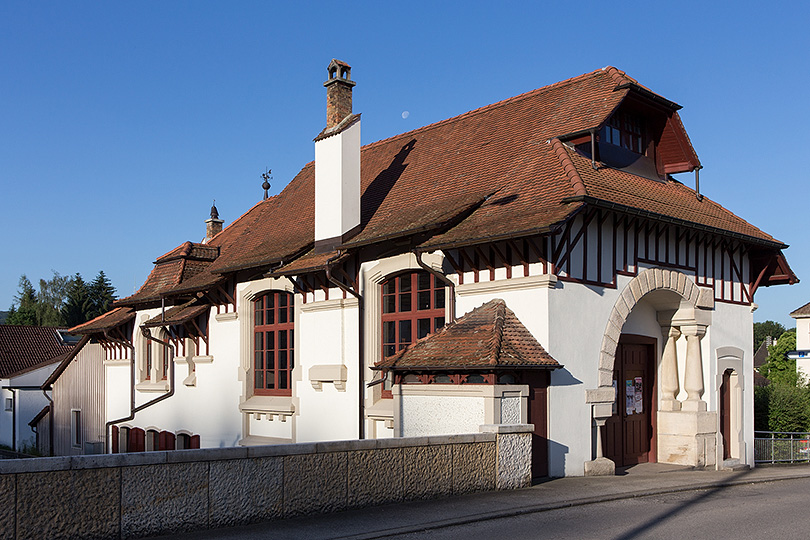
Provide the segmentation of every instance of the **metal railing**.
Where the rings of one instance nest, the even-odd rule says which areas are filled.
[[[755,431],[754,444],[754,455],[755,463],[795,463],[810,462],[810,433],[804,432],[779,432]]]

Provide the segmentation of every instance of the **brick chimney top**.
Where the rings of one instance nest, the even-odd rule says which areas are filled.
[[[224,221],[219,218],[219,214],[214,202],[211,208],[210,215],[210,219],[206,220],[206,236],[202,243],[204,244],[211,240],[215,235],[222,231]]]
[[[330,129],[340,123],[343,119],[352,114],[352,89],[357,83],[351,80],[351,66],[343,62],[333,58],[328,67],[328,80],[323,84],[327,89],[327,122],[326,129]]]

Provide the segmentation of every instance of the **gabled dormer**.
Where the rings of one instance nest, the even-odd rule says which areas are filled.
[[[569,139],[568,144],[574,145],[579,153],[604,166],[624,170],[633,174],[654,179],[665,180],[667,175],[693,171],[702,167],[677,112],[682,106],[657,95],[628,78],[619,78],[614,91],[625,91],[626,95],[615,109],[597,126],[585,133],[579,133]]]

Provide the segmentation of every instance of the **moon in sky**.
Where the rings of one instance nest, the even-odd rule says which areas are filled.
[[[407,119],[408,118],[410,113],[406,110],[407,111],[403,111],[401,116],[402,116],[403,119]]]

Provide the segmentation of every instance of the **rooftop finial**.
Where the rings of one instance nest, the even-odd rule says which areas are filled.
[[[262,184],[262,188],[264,189],[264,200],[268,199],[268,190],[270,189],[271,185],[269,181],[272,178],[271,173],[271,169],[268,168],[266,172],[261,175],[264,180]]]
[[[210,214],[211,219],[219,219],[218,211],[215,205],[215,200],[214,198],[211,209]]]

